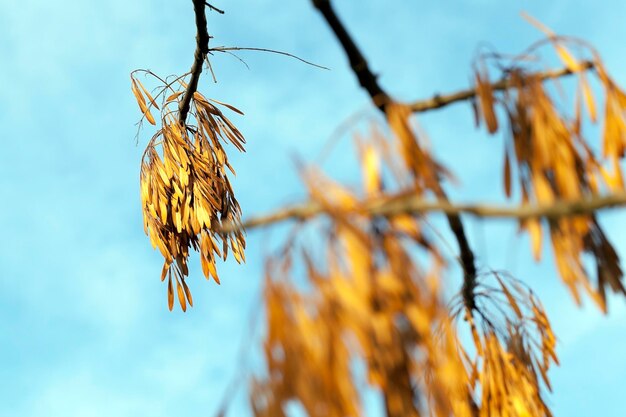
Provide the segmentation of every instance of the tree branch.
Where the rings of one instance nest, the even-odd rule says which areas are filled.
[[[378,83],[377,78],[370,70],[367,62],[339,19],[335,13],[329,0],[313,0],[313,4],[323,16],[330,27],[341,44],[348,58],[350,65],[360,84],[368,93],[374,103],[381,111],[385,112],[385,107],[391,100],[387,93],[382,89]]]
[[[563,217],[592,214],[600,210],[626,206],[626,192],[621,192],[604,196],[596,196],[575,200],[559,200],[551,204],[525,204],[517,206],[503,206],[480,204],[453,204],[445,200],[428,201],[413,194],[379,198],[365,201],[358,206],[354,213],[372,216],[394,216],[404,214],[424,214],[436,212],[451,215],[467,214],[480,218],[523,219],[539,218],[553,221]],[[225,224],[220,231],[228,233],[242,229],[249,230],[268,226],[290,220],[302,220],[326,214],[327,210],[319,203],[312,201],[282,209],[269,214],[251,218],[245,221],[241,225]]]
[[[190,107],[191,100],[197,89],[198,83],[205,58],[209,51],[209,36],[207,26],[207,22],[205,10],[205,0],[192,0],[195,14],[195,20],[197,31],[196,40],[197,44],[194,56],[194,61],[191,68],[191,78],[186,88],[179,106],[179,119],[181,123],[185,123]]]
[[[312,0],[314,5],[323,16],[341,44],[349,60],[351,66],[360,84],[369,94],[373,103],[377,106],[380,111],[386,114],[387,105],[392,102],[391,97],[380,86],[377,81],[377,77],[370,70],[367,62],[347,31],[333,10],[330,0]],[[464,297],[469,308],[474,309],[474,300],[473,293],[476,275],[475,257],[467,239],[462,222],[458,214],[447,214],[448,223],[459,245],[460,259],[464,272],[464,283],[463,292],[469,297]],[[444,188],[440,187],[435,191],[439,199],[447,200]]]
[[[424,112],[441,108],[454,103],[471,99],[477,96],[477,89],[468,89],[444,95],[435,95],[431,98],[414,102],[409,105],[412,111],[416,113]],[[565,76],[572,75],[574,72],[567,68],[548,71],[535,74],[543,81],[558,78]],[[493,91],[500,91],[505,90],[511,87],[511,82],[509,78],[504,78],[490,85]],[[592,61],[585,61],[581,63],[581,71],[593,69],[595,65]]]
[[[211,10],[215,11],[220,14],[224,14],[226,13],[222,10],[214,6],[208,2],[205,1],[205,5]]]

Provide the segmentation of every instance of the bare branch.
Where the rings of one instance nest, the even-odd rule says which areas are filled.
[[[192,0],[194,5],[195,19],[197,31],[196,40],[197,44],[194,56],[194,61],[191,68],[191,78],[184,93],[183,97],[179,105],[179,119],[181,123],[185,123],[190,107],[191,100],[197,89],[199,78],[201,73],[204,60],[209,51],[209,36],[207,26],[207,22],[205,10],[205,2],[202,0]]]
[[[384,112],[386,104],[391,101],[387,93],[382,89],[378,83],[377,78],[370,70],[367,62],[341,22],[335,13],[329,0],[313,0],[313,4],[321,13],[341,44],[349,60],[350,65],[358,80],[361,86],[368,92],[374,103],[380,110]]]
[[[205,1],[205,5],[211,10],[218,12],[219,14],[223,14],[226,13],[222,10]]]
[[[539,218],[549,220],[556,220],[563,217],[582,215],[589,215],[601,210],[626,206],[626,192],[622,192],[603,196],[588,197],[578,200],[559,200],[552,204],[525,204],[517,206],[504,206],[481,204],[453,204],[448,201],[442,200],[429,201],[412,194],[368,200],[361,203],[354,212],[361,215],[378,216],[393,216],[403,214],[424,214],[436,212],[451,215],[469,214],[479,218],[504,218],[521,220],[532,218]],[[220,231],[231,232],[242,228],[248,230],[269,226],[278,223],[291,220],[302,220],[325,214],[326,210],[321,204],[311,201],[276,211],[269,214],[251,218],[245,221],[239,226],[232,224],[226,224]]]
[[[370,70],[367,62],[347,31],[335,13],[329,0],[312,0],[314,5],[324,17],[341,44],[349,60],[351,66],[360,84],[369,94],[374,105],[387,116],[388,105],[393,102],[389,94],[378,84],[377,78]],[[475,286],[476,270],[474,254],[469,244],[462,221],[458,214],[448,214],[447,217],[449,225],[459,245],[460,259],[464,272],[464,291],[468,296],[468,307],[473,308],[474,304],[473,297],[469,297],[472,293]],[[439,186],[436,192],[439,199],[448,200],[444,188]]]
[[[436,95],[428,99],[416,101],[410,104],[411,110],[416,113],[424,112],[441,108],[454,103],[471,99],[477,96],[477,92],[475,89],[468,89],[444,95]],[[571,70],[567,68],[548,71],[535,74],[543,81],[558,78],[574,74]],[[492,91],[502,91],[511,87],[510,79],[506,78],[491,84]],[[581,63],[581,71],[592,70],[595,66],[592,61],[585,61]]]

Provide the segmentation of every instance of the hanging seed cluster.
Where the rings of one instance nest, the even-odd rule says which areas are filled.
[[[551,85],[540,76],[523,69],[517,61],[510,65],[498,59],[496,67],[507,68],[503,79],[508,87],[500,95],[491,89],[487,67],[488,58],[482,58],[476,71],[476,88],[479,104],[475,107],[477,121],[485,123],[489,132],[494,134],[502,125],[509,126],[504,158],[504,191],[508,198],[512,196],[514,181],[517,177],[523,203],[552,204],[560,200],[573,201],[598,195],[605,191],[624,192],[624,182],[619,162],[623,158],[626,147],[626,95],[609,77],[597,53],[590,49],[589,53],[594,57],[593,66],[598,82],[604,93],[606,102],[604,114],[597,114],[596,100],[581,60],[574,58],[567,45],[571,43],[582,46],[574,40],[554,37],[548,33],[559,59],[577,79],[576,98],[572,112],[564,111],[550,95]],[[563,280],[577,302],[581,301],[581,289],[589,295],[602,310],[606,311],[606,289],[626,295],[622,280],[623,274],[617,254],[594,215],[580,215],[543,223],[540,219],[526,219],[519,224],[530,233],[534,257],[538,260],[541,256],[544,228],[548,230],[557,266]],[[584,125],[596,123],[599,118],[603,120],[602,142],[591,146],[585,138]],[[584,254],[591,255],[596,264],[595,271],[589,271],[583,258]],[[497,104],[506,116],[506,124],[498,121]],[[590,283],[594,274],[597,282],[596,288]],[[602,156],[597,156],[593,149],[602,149]],[[584,120],[583,104],[590,119]]]
[[[252,404],[256,416],[283,416],[286,404],[298,401],[309,416],[362,416],[360,389],[366,384],[383,393],[388,416],[470,416],[468,381],[464,365],[456,347],[456,335],[442,297],[439,276],[443,259],[423,229],[422,218],[408,214],[376,217],[360,210],[360,193],[333,181],[316,170],[304,176],[311,199],[324,208],[330,223],[319,240],[325,245],[320,252],[308,248],[309,241],[303,239],[301,253],[297,244],[287,241],[285,251],[268,262],[265,296],[268,334],[265,343],[267,377],[258,379],[253,383]],[[430,188],[436,188],[432,174],[407,153],[409,149],[419,151],[419,161],[434,166],[427,152],[421,149],[408,120],[409,114],[400,106],[392,105],[395,125],[389,126],[389,138],[375,128],[369,140],[358,138],[356,142],[362,174],[364,196],[385,199],[392,191],[421,193]],[[430,264],[428,273],[415,255],[415,248],[423,249]],[[295,272],[304,272],[306,291],[293,283],[302,281],[289,276]],[[354,363],[362,363],[364,371],[361,376],[354,375]]]
[[[245,237],[240,227],[241,210],[227,175],[235,173],[227,158],[223,143],[229,142],[240,151],[244,151],[245,140],[240,132],[218,107],[220,105],[241,114],[239,110],[229,105],[205,98],[202,94],[195,92],[192,99],[190,115],[197,124],[181,123],[169,107],[177,106],[183,91],[175,91],[164,100],[161,116],[161,127],[148,144],[142,161],[140,178],[141,196],[145,231],[154,247],[159,249],[164,259],[161,280],[167,279],[168,307],[173,308],[175,292],[182,310],[186,310],[187,304],[193,305],[192,296],[186,281],[189,274],[188,262],[191,249],[199,251],[203,274],[208,280],[210,276],[219,284],[216,262],[217,257],[226,259],[229,248],[238,263],[244,261]],[[159,107],[144,86],[133,77],[133,91],[146,119],[155,125],[150,109]],[[236,231],[227,234],[221,231],[226,224]],[[159,93],[163,94],[172,85],[165,85]]]
[[[544,387],[551,391],[551,384],[547,373],[552,366],[559,363],[556,353],[556,339],[542,304],[532,292],[520,281],[505,273],[493,272],[480,277],[475,290],[475,309],[470,311],[463,300],[459,299],[453,308],[452,315],[457,317],[462,316],[470,326],[473,343],[472,353],[464,347],[460,346],[461,355],[466,366],[468,381],[476,404],[480,404],[480,409],[472,415],[482,417],[506,415],[515,416],[552,416],[551,412],[545,401]],[[494,278],[496,285],[487,285],[486,278]]]
[[[492,416],[552,416],[545,400],[545,390],[551,388],[548,371],[558,361],[555,351],[556,340],[542,304],[521,282],[505,274],[492,273],[496,286],[487,285],[481,275],[472,294],[474,309],[468,309],[463,290],[448,306],[443,299],[441,256],[424,231],[423,217],[406,214],[376,217],[361,209],[363,202],[370,198],[384,199],[405,193],[437,189],[436,179],[403,151],[418,148],[417,137],[410,127],[410,114],[398,105],[393,105],[389,123],[390,137],[384,137],[374,129],[370,140],[357,140],[357,147],[362,171],[364,200],[353,190],[335,182],[315,170],[305,177],[311,199],[324,208],[330,225],[322,230],[321,242],[325,244],[321,251],[310,250],[303,239],[302,250],[290,240],[285,245],[285,250],[268,262],[265,294],[268,333],[264,343],[268,375],[253,382],[252,403],[256,417],[281,416],[286,405],[298,401],[309,416],[342,416],[363,414],[359,389],[367,384],[383,394],[387,416],[487,417]],[[473,346],[466,348],[454,322],[461,316],[470,325]],[[351,367],[356,362],[362,364],[364,372],[358,377]],[[306,285],[299,286],[301,280],[290,276],[295,273],[304,274]],[[436,165],[425,150],[421,162]],[[423,262],[431,261],[431,272],[426,274]],[[419,248],[428,256],[416,257],[415,248]],[[438,167],[437,172],[447,172],[444,167]]]
[[[384,393],[390,416],[419,416],[419,407],[413,400],[413,392],[429,393],[428,403],[433,415],[442,416],[456,415],[470,417],[469,410],[464,402],[468,394],[464,368],[455,348],[453,328],[446,322],[447,312],[438,292],[436,269],[430,275],[421,271],[401,237],[403,229],[392,226],[388,229],[370,233],[367,225],[343,212],[342,196],[332,189],[332,198],[323,202],[333,207],[333,224],[327,238],[327,257],[319,261],[305,248],[302,253],[303,269],[312,292],[303,292],[292,283],[300,280],[288,276],[298,269],[291,260],[300,258],[294,251],[269,262],[265,292],[268,334],[265,343],[265,352],[268,369],[267,378],[256,380],[253,386],[252,401],[255,415],[260,417],[281,416],[286,404],[297,400],[309,416],[358,416],[363,414],[359,390],[365,383]],[[356,362],[364,365],[364,378],[355,376],[353,367]],[[436,323],[444,323],[441,329]]]

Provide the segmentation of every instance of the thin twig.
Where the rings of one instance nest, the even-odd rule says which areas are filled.
[[[211,10],[215,11],[221,14],[225,14],[226,13],[222,10],[205,1],[205,5]]]
[[[266,48],[246,47],[215,47],[210,49],[210,52],[217,52],[240,51],[254,51],[267,52],[282,55],[293,58],[306,64],[322,69],[327,70],[331,70],[324,66],[317,64],[311,62],[290,53],[285,52]]]
[[[477,96],[477,89],[467,89],[444,95],[435,95],[431,98],[414,102],[409,105],[412,111],[416,113],[424,112],[441,108],[454,103],[471,99]],[[566,67],[561,69],[548,71],[535,74],[541,81],[563,77],[574,73]],[[494,91],[504,91],[512,86],[510,78],[504,78],[492,84],[490,88]],[[592,70],[595,66],[592,61],[585,61],[581,63],[581,71]]]
[[[539,218],[553,221],[563,217],[589,215],[601,210],[626,206],[626,191],[602,196],[588,197],[576,200],[559,200],[551,204],[524,204],[516,206],[510,206],[479,204],[453,204],[448,201],[442,200],[429,201],[415,195],[403,195],[366,200],[358,205],[354,212],[360,215],[375,216],[394,216],[404,214],[411,214],[416,215],[436,212],[451,215],[467,214],[480,218],[522,219]],[[251,218],[245,221],[239,226],[232,224],[225,224],[220,231],[232,232],[241,228],[248,230],[265,227],[278,223],[291,220],[302,220],[325,214],[328,209],[313,200],[302,204],[289,207],[264,215]]]
[[[207,26],[207,22],[205,10],[205,2],[202,0],[193,0],[195,19],[197,32],[196,39],[197,44],[194,56],[194,61],[191,68],[191,77],[179,106],[179,119],[181,123],[185,123],[190,107],[191,100],[197,89],[199,78],[201,73],[204,60],[209,51],[209,36]]]
[[[217,79],[214,71],[210,61],[207,56],[206,61],[206,63],[208,68],[210,72],[214,83],[217,83]]]
[[[166,81],[168,77],[167,76],[165,80],[158,75],[150,70],[144,69],[137,69],[131,72],[131,78],[134,78],[134,74],[138,72],[142,72],[146,75],[151,75],[162,83],[161,90],[152,98],[154,99],[147,104],[147,109],[151,110],[159,97],[165,93],[168,88],[174,93],[177,91],[172,88],[173,83],[179,82],[190,73],[181,74],[183,75],[177,77],[171,82]],[[146,117],[145,112],[137,123],[138,128],[135,137],[136,144],[139,140],[139,136],[143,123],[143,121]]]
[[[232,56],[242,63],[248,70],[250,70],[250,66],[247,63],[247,62],[237,55],[232,52],[228,51],[219,51],[222,52],[226,53],[231,56]]]

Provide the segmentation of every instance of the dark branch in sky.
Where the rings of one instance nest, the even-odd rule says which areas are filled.
[[[384,89],[379,85],[377,78],[370,69],[368,63],[336,14],[329,0],[312,0],[314,5],[321,13],[341,44],[353,70],[361,86],[367,91],[376,107],[387,116],[387,105],[393,101]],[[459,258],[464,271],[463,295],[467,307],[471,309],[475,308],[473,292],[476,285],[476,274],[475,257],[467,238],[461,218],[458,214],[447,214],[448,223],[458,243],[460,254]],[[448,201],[447,195],[441,186],[435,191],[439,199]]]
[[[209,51],[209,36],[207,26],[207,22],[205,10],[205,0],[192,0],[193,2],[197,32],[196,38],[197,44],[194,56],[194,61],[191,68],[191,77],[179,106],[179,120],[183,123],[185,123],[190,107],[191,100],[197,88],[204,60]]]
[[[218,8],[207,2],[205,2],[205,4],[209,9],[217,12],[221,14],[222,14],[226,13],[222,10]]]

